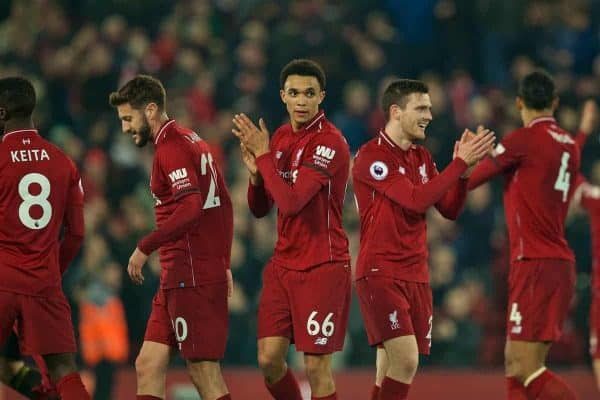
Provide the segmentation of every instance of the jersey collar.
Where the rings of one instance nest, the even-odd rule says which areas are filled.
[[[12,135],[14,135],[16,136],[20,134],[28,133],[32,133],[38,135],[39,135],[38,130],[36,129],[20,129],[22,130],[17,130],[4,133],[2,137],[2,141],[3,141],[8,137]]]
[[[175,125],[175,119],[171,119],[166,122],[163,125],[160,129],[155,138],[154,143],[156,145],[157,145],[159,140],[163,137],[166,132],[168,127],[174,127]]]
[[[550,116],[543,116],[545,117],[540,117],[533,120],[527,125],[527,128],[529,128],[536,124],[544,122],[556,122],[555,118]]]
[[[322,123],[326,120],[324,111],[320,110],[313,118],[313,119],[296,132],[297,133],[302,134],[311,132],[315,130],[320,130],[322,126]]]
[[[380,145],[384,145],[389,148],[393,151],[399,154],[403,154],[407,151],[416,148],[416,145],[412,144],[411,145],[406,151],[404,150],[393,141],[385,131],[384,129],[380,129],[378,137],[378,144]]]

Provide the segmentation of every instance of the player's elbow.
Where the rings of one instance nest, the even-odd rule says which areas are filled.
[[[471,178],[470,178],[467,183],[467,190],[469,190],[470,191],[475,189],[483,183],[483,181],[479,181],[479,182]]]
[[[79,250],[81,247],[84,241],[84,234],[82,231],[81,233],[77,232],[67,232],[69,233],[65,233],[65,235],[63,239],[63,243],[68,243],[68,246],[75,249]]]

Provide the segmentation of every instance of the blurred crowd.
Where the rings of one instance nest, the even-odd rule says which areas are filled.
[[[200,133],[211,145],[227,177],[236,215],[231,267],[235,278],[235,291],[230,301],[231,329],[225,365],[255,365],[256,309],[262,269],[274,246],[275,215],[259,220],[252,218],[246,204],[247,179],[231,129],[232,113],[244,112],[255,118],[264,117],[272,131],[286,119],[285,109],[279,97],[279,71],[291,58],[308,57],[319,61],[327,72],[326,114],[344,132],[353,153],[384,124],[378,101],[383,88],[395,77],[421,78],[429,84],[434,116],[425,145],[431,150],[440,170],[450,161],[453,143],[464,128],[484,124],[502,135],[521,125],[513,102],[517,80],[538,65],[554,74],[562,103],[557,115],[561,125],[575,133],[583,99],[600,96],[600,2],[595,0],[378,0],[180,0],[15,0],[0,2],[0,76],[23,74],[34,81],[39,98],[35,121],[42,134],[65,150],[79,164],[86,195],[86,239],[81,253],[64,278],[65,288],[72,302],[82,349],[82,362],[92,368],[108,364],[131,363],[141,343],[160,267],[154,255],[146,266],[144,286],[134,286],[126,276],[126,263],[139,238],[154,227],[152,203],[147,182],[152,160],[151,145],[139,151],[121,131],[116,114],[107,103],[108,94],[140,72],[161,78],[168,90],[167,114]],[[499,181],[482,187],[469,195],[465,211],[455,223],[432,211],[429,223],[430,267],[435,306],[432,355],[422,363],[445,366],[501,366],[506,306],[506,279],[509,261]],[[590,264],[589,229],[585,216],[576,212],[569,220],[568,237],[578,257],[578,290],[562,341],[553,350],[551,362],[569,364],[586,362]],[[336,359],[339,366],[373,365],[374,351],[368,347],[357,305],[353,305],[346,348]],[[350,186],[344,218],[354,257],[358,247],[358,219]],[[584,151],[583,173],[600,184],[600,164],[594,164],[600,145],[595,135]],[[102,343],[106,330],[120,345],[117,351]]]

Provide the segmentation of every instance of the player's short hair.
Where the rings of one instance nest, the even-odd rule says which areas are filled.
[[[319,83],[321,90],[325,90],[326,82],[326,77],[323,68],[315,61],[307,59],[294,59],[284,66],[280,74],[280,86],[282,90],[289,75],[310,76],[315,77]]]
[[[382,100],[382,105],[386,120],[389,120],[389,112],[390,106],[395,104],[402,108],[404,108],[408,102],[408,97],[414,93],[420,93],[425,94],[429,93],[429,89],[426,83],[422,81],[407,79],[399,79],[389,84],[387,88],[385,89]]]
[[[542,110],[551,108],[552,104],[557,97],[555,85],[553,78],[546,72],[542,70],[537,70],[530,73],[523,78],[522,79],[519,86],[518,95],[523,101],[527,108],[535,110]]]
[[[150,103],[155,103],[163,111],[166,104],[166,92],[162,83],[157,79],[148,75],[139,75],[126,83],[117,92],[112,92],[109,96],[109,102],[111,106],[116,107],[123,104],[128,103],[135,109],[141,109]]]
[[[23,119],[31,117],[36,104],[36,95],[35,90],[31,82],[25,78],[21,77],[8,77],[0,79],[0,108],[4,108],[6,112],[6,120],[13,119]]]

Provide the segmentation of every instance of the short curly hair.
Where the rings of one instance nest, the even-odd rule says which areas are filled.
[[[316,78],[320,86],[320,90],[325,90],[326,82],[326,77],[323,68],[315,61],[308,59],[294,59],[284,66],[280,74],[280,88],[283,89],[288,76],[292,75],[307,76],[311,76]]]
[[[157,79],[148,75],[139,75],[129,81],[116,92],[112,92],[109,96],[109,102],[111,106],[116,107],[123,104],[128,103],[135,109],[140,109],[151,103],[155,103],[163,111],[166,106],[166,92],[162,83]]]

